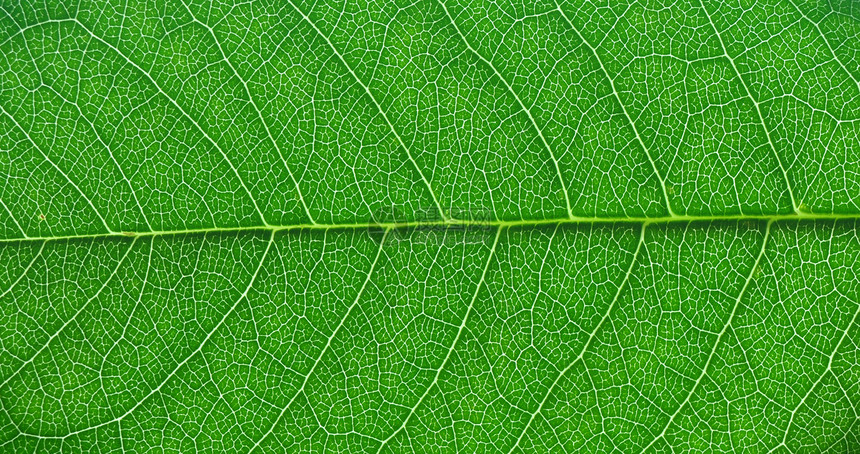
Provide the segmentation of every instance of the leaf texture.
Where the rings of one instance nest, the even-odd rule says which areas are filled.
[[[823,2],[791,0],[564,2],[269,0],[230,2],[159,0],[53,2],[0,0],[0,415],[0,452],[392,452],[851,453],[860,448],[860,4],[851,0]]]

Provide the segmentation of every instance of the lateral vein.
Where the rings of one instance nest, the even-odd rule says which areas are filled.
[[[389,441],[404,429],[415,412],[422,403],[433,387],[437,385],[439,377],[447,364],[464,330],[478,295],[484,283],[488,268],[495,254],[503,226],[498,226],[495,237],[475,290],[473,294],[455,337],[445,357],[438,368],[432,381],[404,419],[400,426],[388,437],[382,441],[377,451],[378,454],[382,451]]]
[[[249,451],[249,454],[253,452],[274,430],[278,423],[297,397],[304,392],[305,387],[311,376],[327,351],[330,347],[332,341],[336,336],[353,310],[357,305],[365,289],[371,278],[382,252],[389,230],[386,230],[381,240],[375,256],[362,285],[356,295],[354,300],[332,333],[328,338],[326,343],[310,369],[304,377],[302,383],[287,403],[281,410],[268,429],[255,443]]]
[[[678,407],[660,433],[647,445],[642,449],[642,453],[646,452],[652,445],[665,436],[667,431],[674,421],[677,416],[688,403],[706,375],[711,362],[723,337],[731,325],[739,307],[740,303],[756,272],[759,268],[761,260],[764,255],[771,231],[772,221],[769,221],[766,226],[761,248],[743,286],[739,292],[729,316],[717,337],[706,361],[700,373],[683,402]]]
[[[491,61],[480,54],[470,43],[462,32],[442,0],[437,0],[457,33],[470,51],[480,60],[489,66],[495,74],[502,82],[526,115],[535,129],[543,145],[549,153],[553,163],[557,176],[561,185],[568,214],[570,217],[574,217],[568,192],[567,185],[563,177],[558,160],[554,152],[532,114],[510,83],[504,78],[500,72]]]
[[[560,371],[548,389],[535,412],[531,416],[516,441],[507,454],[511,454],[517,448],[528,431],[533,421],[540,412],[551,394],[562,378],[573,366],[582,361],[586,352],[600,329],[611,314],[622,291],[628,282],[645,240],[645,231],[648,224],[644,224],[640,230],[640,237],[637,243],[637,246],[624,277],[619,285],[613,298],[603,316],[590,334],[579,353],[565,368]]]

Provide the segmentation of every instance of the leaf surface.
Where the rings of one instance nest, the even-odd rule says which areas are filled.
[[[860,15],[857,3],[789,0],[626,2],[362,2],[290,0],[210,3],[181,0],[46,2],[0,0],[0,328],[0,452],[64,452],[853,452],[860,447]]]

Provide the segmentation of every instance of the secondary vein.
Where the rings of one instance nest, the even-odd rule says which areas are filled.
[[[386,230],[381,240],[375,256],[362,285],[356,295],[353,301],[340,321],[327,340],[325,345],[308,372],[304,377],[302,383],[287,403],[281,410],[268,429],[255,443],[248,452],[253,452],[274,430],[278,423],[297,397],[303,392],[310,378],[313,374],[325,354],[329,349],[333,340],[345,323],[347,319],[357,305],[367,285],[370,281],[383,250],[389,231]]]
[[[423,402],[433,387],[437,385],[441,372],[443,371],[459,341],[467,323],[477,297],[484,283],[489,266],[495,254],[503,226],[498,226],[495,237],[475,290],[473,294],[455,337],[445,357],[436,372],[432,381],[404,419],[400,426],[388,437],[383,440],[377,451],[377,454],[381,452],[390,440],[403,430],[417,409]]]

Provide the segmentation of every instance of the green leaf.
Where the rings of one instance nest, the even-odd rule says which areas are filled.
[[[845,453],[860,450],[860,7],[852,0],[825,2],[794,0],[567,2],[474,1],[360,2],[273,0],[209,3],[186,0],[93,1],[0,0],[0,431],[0,452],[678,452]]]

